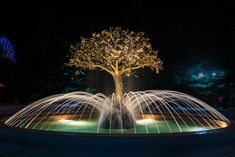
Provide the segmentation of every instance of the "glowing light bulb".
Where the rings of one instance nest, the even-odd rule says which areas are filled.
[[[87,122],[85,121],[80,121],[72,120],[62,119],[57,121],[60,121],[58,122],[68,125],[77,125],[82,126],[87,125]]]
[[[137,124],[141,125],[152,124],[156,122],[154,119],[150,118],[145,118],[147,119],[141,119],[136,121]]]

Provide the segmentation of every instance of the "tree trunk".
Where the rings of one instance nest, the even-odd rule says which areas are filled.
[[[121,105],[122,103],[123,90],[122,75],[119,71],[115,71],[114,75],[113,76],[114,81],[115,85],[115,104],[117,105]]]

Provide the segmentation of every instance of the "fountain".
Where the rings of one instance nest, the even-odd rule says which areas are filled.
[[[147,91],[130,92],[123,95],[123,107],[120,108],[112,102],[115,102],[115,96],[107,97],[101,93],[95,94],[96,95],[84,92],[76,92],[65,94],[54,95],[35,102],[29,105],[12,116],[5,122],[6,125],[20,128],[53,131],[89,133],[122,134],[156,134],[163,133],[186,132],[192,132],[203,131],[227,127],[229,125],[229,121],[224,116],[208,105],[200,100],[186,94],[174,91],[164,90],[151,90]]]
[[[131,75],[133,71],[142,68],[149,67],[157,73],[161,70],[163,63],[152,48],[148,38],[146,38],[143,32],[134,32],[117,27],[97,33],[93,33],[91,38],[81,38],[81,42],[71,47],[71,51],[69,61],[66,65],[84,69],[96,69],[103,70],[112,76],[115,84],[115,93],[108,97],[101,93],[94,94],[83,92],[75,92],[50,96],[37,101],[29,105],[18,112],[5,121],[6,125],[19,128],[51,131],[68,132],[107,134],[153,134],[183,132],[192,132],[223,128],[229,126],[229,120],[210,106],[198,99],[186,94],[174,91],[164,90],[155,90],[131,92],[123,94],[123,88],[122,77]]]
[[[204,151],[211,151],[214,156],[214,150],[220,150],[223,145],[229,146],[234,140],[233,134],[224,128],[231,128],[230,121],[212,107],[200,100],[187,94],[175,91],[165,90],[131,91],[127,93],[123,93],[123,88],[122,77],[132,75],[135,70],[148,67],[158,73],[162,68],[163,63],[151,46],[148,38],[145,37],[143,32],[136,33],[128,30],[123,30],[119,27],[103,31],[99,33],[93,33],[91,38],[82,38],[80,43],[71,46],[71,52],[69,62],[65,65],[79,68],[78,74],[82,74],[82,69],[98,70],[102,70],[110,74],[113,78],[115,85],[115,91],[111,96],[106,96],[101,93],[93,94],[80,91],[70,93],[53,95],[36,101],[25,107],[4,121],[0,128],[0,155],[11,156],[38,156],[92,156],[96,155],[105,156],[171,156],[181,155],[194,156],[198,151],[198,156],[205,156]],[[178,154],[174,153],[176,149]]]

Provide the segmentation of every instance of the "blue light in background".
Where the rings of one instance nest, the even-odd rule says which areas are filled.
[[[16,60],[15,52],[13,46],[13,45],[7,37],[1,36],[0,37],[0,46],[3,52],[3,54],[1,54],[2,57],[7,58],[12,62],[15,62]]]
[[[216,76],[217,74],[214,72],[212,72],[212,76]]]
[[[204,73],[200,72],[198,75],[198,79],[199,79],[205,76]]]

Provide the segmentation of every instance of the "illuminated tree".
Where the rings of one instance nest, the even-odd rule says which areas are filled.
[[[123,87],[122,78],[124,76],[129,76],[135,70],[142,68],[148,67],[157,72],[158,73],[162,68],[163,63],[157,55],[157,51],[154,51],[148,39],[143,32],[135,32],[127,30],[124,30],[119,27],[115,28],[109,28],[109,30],[104,30],[98,33],[92,33],[92,37],[88,38],[81,38],[81,42],[71,46],[70,51],[71,51],[69,63],[66,64],[69,66],[74,66],[78,68],[87,69],[96,69],[103,70],[111,74],[114,80],[115,86],[115,95],[117,104],[122,104]]]

